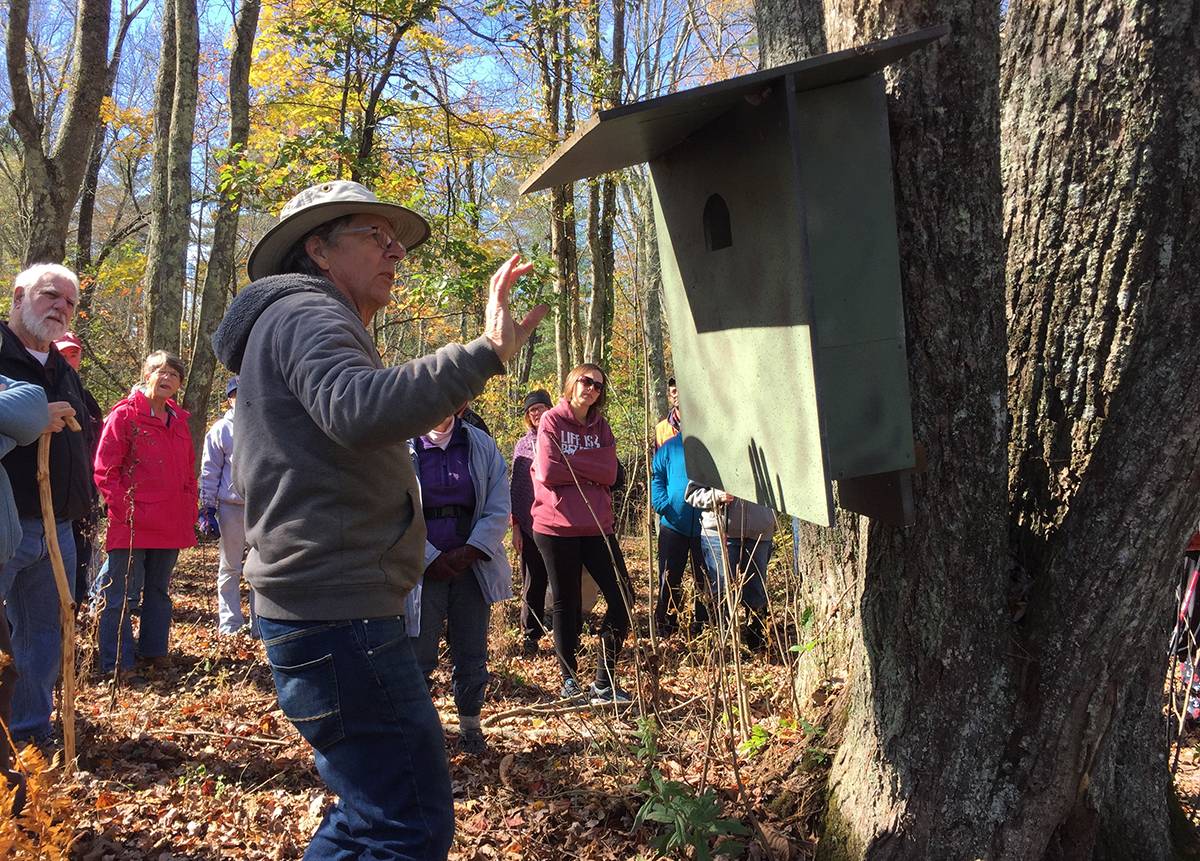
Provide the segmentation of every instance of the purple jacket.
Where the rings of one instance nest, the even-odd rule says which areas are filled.
[[[537,430],[533,429],[527,432],[515,445],[512,458],[512,476],[510,484],[510,494],[512,514],[522,530],[530,536],[533,532],[533,521],[531,512],[534,500],[534,491],[531,471],[536,445]]]

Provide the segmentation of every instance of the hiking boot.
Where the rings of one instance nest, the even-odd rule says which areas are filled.
[[[602,686],[593,682],[588,689],[589,703],[594,706],[609,705],[624,705],[631,703],[631,698],[626,692],[615,686]]]
[[[479,757],[485,756],[489,749],[483,733],[481,729],[470,728],[461,730],[459,738],[459,745],[462,751],[467,754],[472,756]]]
[[[563,684],[560,693],[560,697],[565,700],[582,700],[584,697],[584,693],[574,678],[568,678]]]
[[[767,645],[764,628],[765,624],[765,619],[759,612],[751,611],[748,620],[741,633],[741,644],[752,653],[760,653],[765,651]]]

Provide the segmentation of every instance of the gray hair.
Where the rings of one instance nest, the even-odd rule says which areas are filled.
[[[337,217],[322,224],[307,233],[295,242],[283,257],[279,265],[278,274],[294,273],[320,277],[327,277],[307,252],[306,245],[309,238],[315,236],[328,244],[333,244],[339,231],[352,221],[354,214]]]
[[[69,281],[78,292],[80,286],[78,277],[73,271],[57,263],[40,263],[29,267],[17,275],[14,281],[14,290],[19,288],[25,291],[38,286],[44,281],[54,279],[61,279]]]

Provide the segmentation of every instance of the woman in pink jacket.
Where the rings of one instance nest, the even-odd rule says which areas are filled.
[[[581,629],[580,608],[581,575],[584,564],[603,594],[607,607],[600,631],[601,656],[588,694],[593,704],[629,702],[629,697],[615,683],[615,665],[620,647],[629,629],[632,594],[620,549],[615,540],[611,488],[617,478],[618,467],[614,435],[603,414],[606,378],[600,367],[590,363],[577,366],[567,376],[559,404],[546,412],[539,423],[533,468],[534,502],[532,507],[533,537],[545,563],[554,594],[553,635],[564,678],[562,697],[579,699],[584,695],[576,679],[576,657]]]
[[[189,415],[173,401],[182,384],[186,368],[180,359],[163,350],[149,354],[143,365],[141,386],[115,405],[105,421],[95,459],[94,480],[108,508],[106,573],[99,584],[102,599],[99,624],[100,665],[103,672],[129,668],[135,663],[130,611],[140,603],[140,629],[135,653],[155,666],[167,663],[169,631],[173,613],[168,584],[180,549],[196,545],[193,525],[197,516],[197,488],[194,451],[187,423]]]

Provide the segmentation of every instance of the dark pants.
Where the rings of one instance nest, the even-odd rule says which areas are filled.
[[[548,578],[546,566],[533,536],[522,529],[521,533],[522,539],[521,563],[523,580],[522,591],[521,625],[526,641],[537,642],[544,633],[543,618]]]
[[[1181,657],[1186,655],[1190,647],[1190,642],[1200,640],[1200,593],[1199,583],[1187,606],[1180,606],[1178,612],[1183,616],[1181,620],[1190,634],[1181,636],[1177,645],[1176,655]],[[1192,576],[1200,564],[1200,552],[1185,552],[1183,562],[1180,568],[1177,596],[1177,605],[1182,604],[1183,599],[1188,595],[1188,587]]]
[[[74,600],[78,606],[86,606],[89,595],[89,586],[88,577],[92,555],[93,541],[97,526],[93,514],[86,517],[72,522],[72,529],[76,551],[76,564],[73,580]],[[71,580],[71,572],[68,572],[68,579]]]
[[[345,621],[280,621],[259,617],[259,626],[282,710],[313,749],[319,776],[338,798],[315,832],[304,857],[310,861],[347,861],[370,858],[379,861],[423,861],[446,858],[454,833],[453,799],[442,728],[413,651],[403,617]]]
[[[682,577],[690,556],[694,585],[694,617],[697,622],[706,622],[708,617],[703,598],[709,590],[701,539],[699,535],[690,538],[660,523],[658,539],[659,591],[655,609],[656,627],[660,635],[669,635],[678,629],[677,615],[682,608]]]
[[[605,599],[606,611],[600,628],[601,658],[597,663],[596,680],[598,685],[606,687],[615,684],[615,666],[619,651],[630,625],[629,609],[634,601],[622,553],[614,535],[570,537],[535,534],[534,538],[546,565],[549,580],[554,590],[553,626],[556,651],[562,667],[564,678],[575,678],[577,670],[576,658],[582,625],[581,610],[581,585],[582,569],[585,564]]]
[[[145,658],[167,656],[173,612],[173,605],[170,595],[170,579],[179,555],[179,549],[114,549],[109,552],[105,570],[98,582],[103,600],[98,627],[99,656],[102,673],[110,673],[119,664],[124,670],[134,666],[135,655]],[[139,633],[135,648],[132,630],[131,611],[139,607],[140,611]]]
[[[41,740],[51,735],[54,687],[61,671],[62,635],[60,616],[60,601],[41,518],[21,518],[22,538],[15,555],[3,567],[0,577],[0,595],[7,603],[7,616],[11,629],[12,651],[18,676],[13,690],[12,715],[9,731],[15,740]],[[55,532],[65,571],[73,571],[75,565],[73,540],[69,520],[56,522]]]
[[[424,579],[421,589],[420,625],[419,636],[413,639],[414,654],[428,685],[438,664],[442,632],[444,628],[452,662],[453,693],[459,716],[475,717],[480,714],[489,675],[487,668],[490,606],[485,599],[474,571],[469,570],[448,580]]]
[[[11,726],[12,698],[18,674],[13,659],[13,652],[8,625],[4,613],[4,605],[0,600],[0,654],[7,658],[0,673],[0,719],[5,727]],[[19,771],[12,770],[11,766],[14,752],[9,743],[7,733],[0,733],[0,779],[7,779],[10,784],[19,788],[10,811],[0,811],[0,815],[17,814],[24,805],[25,794],[24,787],[24,780]]]

